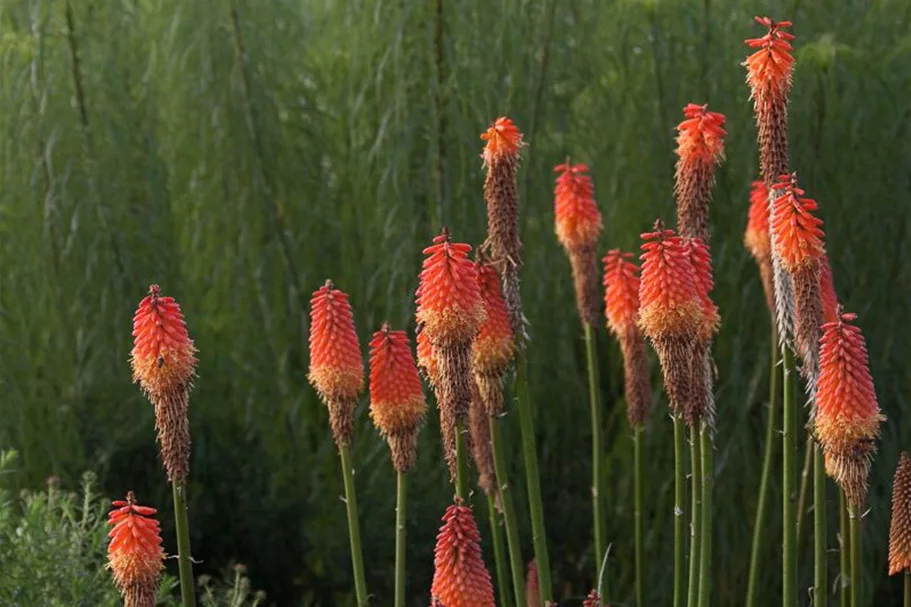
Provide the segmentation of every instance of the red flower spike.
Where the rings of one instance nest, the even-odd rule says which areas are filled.
[[[911,457],[906,453],[902,451],[893,482],[892,509],[890,525],[888,559],[890,576],[902,572],[911,573]]]
[[[448,507],[443,519],[444,523],[437,537],[431,595],[446,607],[494,607],[495,603],[491,579],[482,559],[480,544],[480,535],[470,508],[455,504]]]
[[[700,333],[705,339],[716,333],[720,324],[720,318],[717,306],[712,302],[710,294],[714,287],[713,274],[711,256],[708,246],[699,238],[689,238],[684,241],[694,272],[693,276],[697,293],[702,307],[703,319],[702,329]]]
[[[793,49],[790,43],[795,36],[783,30],[792,26],[790,21],[776,22],[767,17],[755,17],[755,21],[768,29],[768,33],[761,38],[749,39],[745,41],[748,46],[757,50],[742,63],[747,69],[747,82],[751,89],[753,98],[758,102],[784,100],[788,95],[791,87],[794,59],[791,53]]]
[[[165,556],[162,546],[159,522],[152,517],[157,513],[156,509],[137,505],[134,493],[130,491],[125,499],[112,502],[114,507],[109,514],[108,524],[113,527],[108,535],[111,540],[108,547],[108,567],[112,572],[116,584],[123,595],[125,604],[130,607],[149,607],[153,605],[160,575],[164,568],[163,561]]]
[[[639,293],[640,304],[639,315],[639,325],[645,335],[651,339],[680,336],[696,333],[704,325],[703,308],[694,278],[695,272],[686,247],[681,238],[674,235],[673,230],[665,230],[658,224],[655,232],[643,234],[642,270]]]
[[[823,321],[826,323],[837,322],[837,315],[838,299],[834,284],[834,280],[832,270],[827,256],[821,260],[819,275],[819,285],[823,311]]]
[[[555,167],[554,171],[559,173],[554,191],[555,217],[556,234],[567,252],[596,246],[602,230],[602,217],[594,198],[592,180],[588,174],[588,167],[584,164],[573,165],[568,162]]]
[[[471,249],[470,245],[451,242],[446,229],[433,240],[434,244],[423,251],[426,257],[423,263],[417,300],[417,320],[431,342],[435,346],[470,342],[477,334],[485,314],[479,291],[476,266],[467,258]]]
[[[426,411],[427,407],[421,383],[410,347],[410,342],[404,331],[391,331],[387,324],[383,328],[375,333],[370,343],[370,402],[371,416],[378,429],[385,435],[410,431],[419,426]]]
[[[724,158],[724,138],[727,134],[723,127],[726,119],[723,114],[709,111],[707,105],[699,105],[690,103],[683,110],[685,118],[677,127],[678,132],[676,152],[678,156],[678,174],[687,167],[698,164],[706,165],[717,164]]]
[[[823,222],[811,213],[818,209],[817,201],[804,197],[805,191],[798,187],[796,173],[789,175],[781,175],[775,189],[783,192],[772,204],[770,223],[776,242],[776,253],[780,256],[783,267],[790,272],[795,271],[799,266],[811,264],[822,259],[825,254],[825,248],[822,240],[824,233],[821,228]]]
[[[481,140],[487,141],[482,157],[486,166],[491,166],[495,160],[505,157],[517,157],[520,149],[524,144],[522,134],[509,117],[499,117],[485,132],[480,135]]]
[[[633,257],[633,253],[622,253],[618,248],[609,251],[603,259],[605,270],[604,278],[605,296],[605,306],[608,326],[613,333],[619,337],[626,334],[637,331],[636,323],[639,311],[639,292],[640,288],[639,267],[635,262],[630,261]]]
[[[816,401],[815,434],[826,452],[827,472],[842,486],[851,504],[860,505],[864,501],[868,471],[880,425],[885,418],[881,415],[868,365],[868,356],[865,341],[859,328],[851,324],[856,318],[856,314],[841,314],[836,322],[823,325],[823,335],[820,341],[820,371]]]
[[[178,303],[171,297],[162,296],[159,285],[151,285],[147,296],[141,301],[133,319],[134,346],[131,353],[131,364],[133,371],[133,379],[154,403],[160,400],[184,393],[189,390],[197,361],[195,357],[196,349],[188,334],[184,317]]]
[[[508,310],[501,290],[499,274],[493,266],[483,261],[476,262],[479,290],[486,316],[480,327],[478,335],[474,339],[472,348],[473,366],[476,373],[501,375],[505,372],[514,355],[515,345]]]
[[[752,184],[750,195],[750,202],[748,222],[744,237],[744,244],[758,263],[770,257],[771,253],[769,226],[769,192],[764,182],[756,179]]]
[[[352,311],[347,294],[335,288],[330,280],[312,294],[311,300],[309,345],[310,349],[310,364],[308,378],[325,402],[343,399],[355,399],[364,386],[364,369]]]

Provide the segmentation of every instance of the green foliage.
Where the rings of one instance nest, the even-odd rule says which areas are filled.
[[[470,0],[443,3],[442,47],[436,48],[436,3],[423,0],[273,0],[96,0],[11,0],[0,9],[0,441],[22,453],[12,489],[38,486],[49,474],[73,480],[85,469],[97,470],[106,494],[119,495],[132,488],[163,512],[171,499],[157,458],[151,408],[129,380],[130,315],[152,281],[181,302],[200,353],[199,379],[191,400],[193,455],[189,496],[194,555],[211,574],[242,556],[254,583],[282,603],[348,604],[352,587],[337,457],[328,434],[325,410],[306,383],[307,296],[329,275],[351,295],[362,343],[386,319],[397,327],[410,326],[421,249],[445,221],[460,241],[479,242],[484,229],[478,135],[496,115],[512,115],[530,142],[521,168],[526,309],[531,325],[530,373],[538,415],[540,461],[556,588],[567,597],[581,597],[592,584],[589,541],[589,519],[585,361],[568,264],[552,233],[551,167],[567,155],[590,164],[607,229],[601,246],[632,249],[657,216],[672,218],[673,128],[685,103],[706,101],[728,116],[727,161],[719,172],[712,214],[717,303],[725,321],[717,344],[716,604],[737,606],[743,599],[760,461],[768,340],[763,298],[755,267],[740,244],[750,182],[756,173],[755,134],[741,66],[755,10],[794,20],[798,61],[791,110],[792,163],[809,194],[819,200],[839,295],[866,332],[881,406],[888,417],[873,472],[865,558],[870,599],[890,605],[898,587],[884,578],[889,482],[909,429],[911,268],[906,262],[911,228],[911,5],[904,0],[860,2],[641,0]],[[610,598],[628,602],[632,587],[632,449],[621,401],[622,380],[617,350],[602,331],[598,336],[605,410]],[[392,595],[394,475],[362,405],[354,448],[369,587],[381,605]],[[647,603],[667,603],[670,592],[673,499],[671,429],[661,400],[643,437],[646,516]],[[421,437],[419,466],[411,477],[409,595],[426,605],[437,521],[452,495],[440,464],[433,413]],[[101,541],[75,531],[42,540],[41,524],[51,512],[46,497],[22,502],[40,513],[29,528],[38,551],[43,542]],[[503,426],[518,498],[522,496],[517,421],[508,415]],[[775,597],[780,579],[777,548],[769,542],[760,588]],[[89,565],[64,562],[60,574],[80,565],[79,584],[103,575]],[[779,529],[781,495],[775,486],[768,529]],[[163,517],[166,551],[175,552],[170,516]],[[811,582],[808,550],[801,557],[801,588]],[[527,518],[521,522],[526,556],[532,554]]]

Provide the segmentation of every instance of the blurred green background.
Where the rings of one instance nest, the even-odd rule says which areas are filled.
[[[190,501],[194,553],[207,573],[237,561],[247,565],[251,583],[280,605],[353,605],[341,481],[326,412],[306,382],[308,295],[330,276],[351,295],[362,345],[384,320],[410,329],[420,252],[445,221],[459,240],[478,243],[485,229],[479,133],[499,114],[513,117],[528,140],[520,174],[525,247],[524,300],[532,337],[530,359],[549,537],[559,599],[572,606],[590,587],[589,423],[582,344],[568,263],[552,232],[552,168],[567,155],[590,164],[605,225],[602,247],[632,249],[657,216],[672,221],[673,129],[686,102],[706,102],[728,117],[727,161],[719,171],[712,214],[717,301],[725,321],[716,347],[718,408],[715,591],[717,605],[741,605],[746,582],[767,396],[769,326],[757,270],[741,244],[751,181],[756,175],[755,132],[743,74],[744,38],[761,35],[754,13],[795,21],[797,67],[791,105],[792,166],[821,209],[839,296],[866,332],[880,404],[888,418],[874,465],[865,543],[868,599],[878,605],[896,602],[901,582],[885,577],[890,483],[900,448],[910,448],[911,264],[911,4],[905,0],[790,2],[662,0],[349,0],[194,0],[6,0],[0,7],[0,446],[21,452],[14,485],[36,488],[51,474],[73,489],[85,469],[97,471],[106,495],[120,496],[130,489],[163,512],[168,551],[173,552],[169,496],[154,440],[152,408],[130,382],[131,314],[152,281],[181,302],[202,361],[191,403],[193,450]],[[602,398],[607,409],[611,602],[632,603],[631,442],[623,413],[619,351],[602,329],[599,335]],[[365,399],[358,411],[357,476],[369,585],[378,605],[390,603],[392,589],[394,482],[387,449],[368,422]],[[646,437],[647,601],[667,605],[671,592],[672,502],[671,427],[661,393]],[[409,582],[413,605],[427,604],[435,533],[451,493],[439,458],[436,415],[431,412],[410,493]],[[765,600],[778,600],[780,493],[774,486],[762,585]],[[525,512],[516,420],[506,420],[520,511]],[[810,543],[804,542],[801,585],[811,584]],[[836,574],[835,516],[831,516],[831,580]],[[523,520],[525,555],[531,557],[530,533]]]

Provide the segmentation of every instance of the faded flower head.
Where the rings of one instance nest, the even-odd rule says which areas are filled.
[[[457,504],[449,506],[443,518],[444,523],[437,537],[431,595],[446,607],[494,607],[495,603],[491,578],[482,558],[479,532],[470,508]]]
[[[903,451],[894,478],[893,487],[891,520],[890,525],[888,558],[889,562],[889,575],[894,575],[902,572],[911,573],[911,457]]]

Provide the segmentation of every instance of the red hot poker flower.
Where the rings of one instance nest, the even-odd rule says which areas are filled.
[[[603,259],[605,270],[604,278],[605,296],[605,306],[608,326],[615,335],[619,336],[638,331],[636,326],[639,310],[639,296],[640,282],[638,265],[632,261],[633,253],[622,253],[618,248],[609,251]]]
[[[499,117],[485,132],[480,135],[481,139],[487,142],[482,156],[486,165],[491,166],[495,160],[505,157],[517,157],[523,144],[522,134],[510,118],[506,117]]]
[[[568,161],[555,167],[554,171],[558,173],[554,193],[556,234],[561,243],[567,251],[595,247],[602,231],[602,218],[594,198],[593,185],[590,176],[586,174],[589,170],[586,164],[571,165]]]
[[[791,53],[793,49],[790,43],[795,36],[783,30],[792,26],[792,22],[786,21],[776,22],[767,17],[755,17],[756,22],[768,28],[768,33],[761,38],[747,39],[745,44],[757,50],[742,64],[747,68],[747,82],[751,89],[752,95],[757,102],[762,102],[768,99],[774,101],[782,100],[788,96],[791,87],[794,59]]]
[[[133,319],[133,329],[134,345],[131,355],[134,382],[138,383],[153,402],[185,392],[189,389],[197,361],[195,357],[196,349],[188,334],[185,321],[179,305],[172,297],[162,296],[159,285],[150,285],[148,296],[141,301]]]
[[[820,265],[819,280],[819,284],[823,313],[823,321],[826,323],[837,322],[837,315],[838,299],[834,284],[834,280],[832,270],[827,256],[825,256]]]
[[[724,158],[724,138],[727,134],[723,127],[726,119],[723,114],[709,111],[707,105],[699,105],[690,103],[683,110],[685,118],[677,127],[678,132],[676,152],[678,156],[678,174],[689,166],[698,164],[707,165],[716,164]]]
[[[163,569],[164,552],[162,546],[159,522],[153,518],[156,513],[156,509],[138,505],[133,492],[129,492],[125,500],[113,501],[114,509],[110,512],[108,524],[113,527],[108,535],[111,539],[108,548],[108,568],[112,571],[114,579],[123,596],[126,607],[150,607],[154,605],[160,575]]]
[[[750,202],[748,222],[744,237],[744,244],[757,262],[770,258],[771,252],[769,225],[769,192],[763,181],[757,180],[752,183],[750,195]]]
[[[486,315],[485,319],[481,324],[479,332],[473,343],[473,364],[475,371],[487,374],[501,374],[505,372],[513,357],[515,346],[508,311],[501,290],[499,274],[493,266],[483,261],[476,262],[479,289]]]
[[[911,457],[906,453],[902,451],[899,464],[894,476],[892,502],[892,509],[889,538],[889,576],[902,572],[911,573]]]
[[[655,232],[643,234],[642,270],[639,293],[640,304],[639,325],[645,335],[652,339],[695,334],[704,323],[702,304],[694,278],[694,269],[685,245],[680,237],[658,225]]]
[[[852,504],[860,505],[864,502],[869,467],[880,425],[884,418],[880,412],[868,363],[866,344],[859,328],[851,324],[856,318],[856,314],[841,314],[836,322],[823,325],[823,335],[820,342],[820,371],[816,401],[815,433],[826,453],[827,472],[841,485]]]
[[[822,221],[811,213],[817,210],[818,206],[815,200],[804,197],[805,191],[798,186],[796,173],[789,175],[781,175],[775,188],[784,191],[772,204],[770,223],[776,242],[776,253],[780,256],[783,267],[791,273],[801,266],[816,262],[825,256],[823,240]]]
[[[711,256],[708,246],[699,238],[683,239],[694,270],[693,276],[697,293],[702,307],[703,317],[703,322],[700,333],[703,339],[707,340],[716,333],[720,324],[720,318],[717,307],[712,301],[710,295],[714,285]]]
[[[480,545],[480,536],[470,508],[455,504],[448,507],[443,519],[444,523],[438,534],[434,562],[434,572],[431,595],[447,607],[494,607],[495,603],[490,575],[483,562]]]

